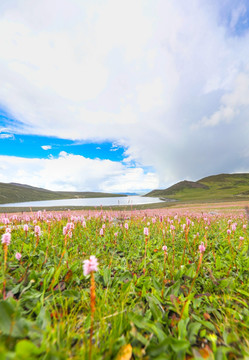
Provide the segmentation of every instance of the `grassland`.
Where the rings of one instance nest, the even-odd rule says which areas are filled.
[[[193,202],[226,201],[249,200],[249,174],[220,174],[218,175],[210,176],[199,180],[195,182],[191,181],[183,181],[163,190],[154,190],[147,194],[146,196],[174,199],[183,202]]]
[[[249,243],[247,214],[243,208],[246,203],[194,204],[180,208],[159,209],[115,211],[94,210],[55,212],[48,211],[19,214],[1,215],[0,220],[0,235],[11,234],[10,244],[3,243],[0,277],[0,360],[64,360],[93,359],[115,360],[218,359],[247,359],[249,355],[249,270]],[[99,264],[97,271],[84,275],[82,265],[92,255],[96,256]]]

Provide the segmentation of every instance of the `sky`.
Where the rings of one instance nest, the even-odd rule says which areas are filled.
[[[249,172],[249,0],[243,0],[71,0],[0,0],[0,182],[16,182],[53,190],[145,193],[156,188],[165,188],[185,179],[195,181],[207,176],[222,173]]]

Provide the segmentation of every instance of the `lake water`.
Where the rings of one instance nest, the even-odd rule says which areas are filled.
[[[158,198],[137,196],[126,196],[124,197],[118,197],[96,198],[86,198],[68,199],[56,200],[40,201],[24,202],[4,204],[0,205],[0,207],[54,207],[58,206],[62,207],[79,206],[109,206],[124,205],[122,206],[145,204],[158,203],[163,201]]]

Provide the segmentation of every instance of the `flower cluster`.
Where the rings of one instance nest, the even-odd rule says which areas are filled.
[[[8,246],[10,245],[11,239],[11,233],[9,232],[7,232],[3,234],[1,240],[2,244],[6,244]]]
[[[84,260],[83,271],[85,276],[89,274],[94,271],[98,271],[98,263],[97,259],[93,254],[91,257],[90,255],[90,260]]]

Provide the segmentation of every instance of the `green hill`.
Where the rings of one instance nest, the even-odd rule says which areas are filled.
[[[249,199],[249,173],[242,173],[240,174],[222,174],[210,176],[206,177],[195,182],[186,180],[178,183],[166,189],[162,190],[154,190],[144,196],[158,197],[163,198],[173,199],[181,201],[211,201]]]
[[[41,188],[34,187],[27,185],[15,183],[0,183],[0,204],[22,202],[31,201],[54,200],[62,199],[79,198],[107,197],[124,196],[124,195],[105,193],[97,192],[72,192],[52,191]]]

